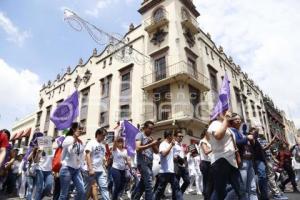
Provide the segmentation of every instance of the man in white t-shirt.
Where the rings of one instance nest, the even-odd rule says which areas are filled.
[[[240,171],[239,171],[235,155],[235,142],[234,137],[228,128],[230,123],[231,113],[227,111],[225,115],[221,113],[217,120],[213,121],[210,125],[207,131],[209,137],[209,141],[212,150],[211,155],[211,168],[213,176],[214,187],[212,197],[211,199],[216,200],[224,200],[226,196],[226,187],[228,183],[233,187],[239,198],[240,199],[245,197],[245,191],[242,191],[241,187],[243,183],[241,177]]]
[[[159,147],[159,151],[161,159],[161,168],[159,172],[159,176],[158,178],[159,180],[157,189],[154,193],[154,199],[156,200],[160,200],[163,194],[166,186],[169,182],[171,185],[172,191],[174,196],[176,200],[182,200],[183,198],[182,192],[180,191],[179,184],[174,171],[174,150],[173,148],[175,144],[175,140],[173,138],[173,132],[168,130],[164,132],[164,136],[165,140],[161,143]]]
[[[180,178],[182,178],[183,182],[183,183],[180,188],[183,195],[190,183],[190,179],[186,161],[185,156],[184,149],[182,145],[183,138],[184,136],[181,130],[176,130],[174,134],[175,139],[174,154],[175,168],[175,172],[177,176],[178,181],[180,182]]]
[[[85,157],[86,161],[86,165],[83,167],[85,171],[84,174],[86,180],[85,187],[86,193],[87,195],[90,190],[91,186],[94,181],[96,181],[99,187],[101,193],[102,199],[107,200],[109,200],[109,196],[108,187],[107,177],[106,173],[104,169],[105,156],[106,150],[105,145],[101,142],[103,142],[107,133],[107,131],[103,128],[101,128],[96,131],[95,135],[95,139],[89,141],[85,147],[85,151],[86,155]]]

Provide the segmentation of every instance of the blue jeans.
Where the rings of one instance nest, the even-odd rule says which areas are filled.
[[[159,176],[159,181],[157,189],[154,194],[154,200],[160,200],[162,195],[163,195],[166,187],[169,182],[171,184],[172,192],[173,199],[179,200],[183,200],[183,196],[181,191],[179,187],[179,183],[176,177],[175,173],[160,173]]]
[[[70,186],[71,180],[72,180],[76,188],[77,193],[75,199],[76,200],[80,200],[85,199],[85,195],[84,184],[83,179],[81,175],[80,169],[75,169],[71,167],[65,166],[60,169],[60,173],[59,176],[61,188],[60,189],[60,193],[59,200],[64,200],[68,199],[69,188]]]
[[[100,190],[101,194],[103,200],[110,200],[109,196],[108,187],[108,181],[107,176],[105,172],[95,172],[95,175],[91,176],[89,176],[88,171],[84,171],[83,174],[84,174],[85,182],[85,189],[86,195],[90,189],[92,184],[94,180],[96,181]]]
[[[125,170],[120,170],[113,168],[111,168],[111,172],[113,180],[113,187],[112,200],[118,200],[119,196],[123,190],[125,186],[126,181],[125,174]]]
[[[152,164],[138,164],[138,169],[141,175],[141,178],[136,187],[132,193],[132,200],[139,200],[145,191],[145,200],[153,200],[153,189],[152,180],[153,176],[152,169]]]
[[[241,176],[243,183],[241,186],[241,189],[243,192],[244,190],[246,194],[243,199],[250,200],[258,200],[256,188],[255,173],[253,166],[253,161],[251,160],[243,160],[243,163],[241,168],[240,169]],[[232,189],[231,191],[229,191],[226,197],[226,199],[230,199],[230,200],[234,199],[238,199],[238,198],[236,194]]]
[[[242,190],[243,186],[243,184],[240,172],[237,168],[233,167],[225,158],[220,158],[211,165],[212,174],[213,178],[213,193],[211,197],[211,200],[224,200],[227,194],[226,188],[227,184],[230,184],[238,196],[239,200],[240,199],[245,197],[245,191]]]
[[[256,167],[255,165],[258,178],[258,183],[260,191],[260,198],[261,200],[265,200],[269,199],[268,196],[268,181],[266,171],[266,166],[264,162],[262,161],[257,160],[256,162],[255,160]]]
[[[36,170],[36,193],[35,200],[40,200],[44,197],[46,196],[50,196],[51,195],[51,191],[53,183],[53,177],[51,173],[51,171],[48,171]]]
[[[26,200],[32,200],[32,197],[33,187],[35,184],[35,177],[30,176],[26,176]]]

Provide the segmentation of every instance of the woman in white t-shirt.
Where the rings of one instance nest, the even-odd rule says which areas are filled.
[[[64,140],[62,144],[63,149],[61,159],[62,166],[59,173],[59,176],[61,188],[60,193],[59,200],[64,200],[68,199],[69,187],[72,180],[76,188],[77,193],[75,199],[77,200],[85,199],[85,194],[83,178],[82,179],[80,168],[84,159],[83,156],[84,148],[82,142],[79,138],[82,132],[82,128],[80,127],[79,123],[75,122],[76,123],[72,123],[71,127]]]
[[[245,191],[242,191],[241,187],[243,183],[241,177],[240,170],[239,172],[238,166],[235,155],[236,147],[234,136],[229,130],[229,126],[230,120],[232,114],[228,111],[224,114],[220,114],[217,119],[211,123],[207,131],[209,137],[209,141],[212,150],[211,155],[211,168],[213,176],[213,194],[212,198],[218,200],[224,200],[226,196],[226,188],[227,184],[231,185],[240,199],[245,196]]]
[[[124,139],[121,137],[117,137],[113,145],[113,152],[112,154],[113,158],[113,162],[111,172],[113,180],[114,188],[113,186],[112,200],[116,200],[118,199],[120,194],[123,190],[125,186],[126,179],[125,174],[126,165],[128,165],[130,169],[131,165],[130,164],[130,159],[127,153],[127,151],[124,147]]]
[[[210,143],[208,141],[209,139],[207,133],[207,129],[205,129],[200,136],[201,140],[200,139],[199,147],[201,159],[200,168],[203,178],[203,190],[204,200],[209,200],[211,196],[213,183],[211,171],[211,160],[210,156],[211,152],[212,152]]]

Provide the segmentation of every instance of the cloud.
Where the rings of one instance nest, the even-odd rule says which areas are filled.
[[[121,2],[125,2],[128,5],[133,3],[135,1],[133,0],[99,0],[94,0],[93,3],[88,6],[84,12],[86,14],[92,17],[97,18],[98,18],[103,10],[109,8],[111,6],[116,5],[120,5]]]
[[[17,45],[22,46],[25,40],[29,38],[32,35],[27,31],[20,31],[18,27],[14,25],[12,21],[2,12],[0,12],[0,28],[2,28],[7,35],[7,40],[17,44]]]
[[[300,29],[297,25],[300,21],[300,2],[296,0],[288,0],[284,1],[276,0],[254,0],[250,1],[216,0],[203,0],[199,1],[194,1],[201,15],[198,20],[201,26],[205,31],[210,32],[215,42],[219,45],[223,46],[227,54],[232,56],[237,64],[241,65],[243,70],[247,72],[263,90],[267,94],[273,99],[275,104],[280,108],[285,110],[288,117],[294,119],[298,129],[300,126],[300,90],[297,88],[300,84],[298,62],[298,57],[300,46],[300,41],[298,38],[300,34]]]
[[[38,103],[38,96],[40,87],[40,83],[39,76],[27,69],[17,70],[8,64],[4,60],[0,58],[0,86],[1,84],[0,91],[1,96],[0,101],[0,128],[11,128],[16,118],[20,119],[25,116],[35,111],[37,107]]]

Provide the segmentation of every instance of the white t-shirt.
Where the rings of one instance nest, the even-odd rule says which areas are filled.
[[[205,161],[211,162],[210,154],[206,155],[204,152],[203,147],[202,149],[202,144],[206,144],[210,149],[211,147],[210,143],[205,139],[207,138],[202,138],[204,139],[200,140],[199,148],[200,150],[200,155],[202,160]]]
[[[213,121],[215,122],[212,122],[207,131],[210,136],[209,142],[211,145],[212,150],[211,157],[211,162],[212,164],[221,158],[225,158],[231,165],[237,168],[238,168],[235,156],[235,150],[234,145],[231,138],[231,133],[227,128],[227,130],[223,138],[220,140],[215,139],[214,135],[217,130],[222,126],[222,122],[218,121]],[[233,138],[235,138],[234,136],[233,134]]]
[[[154,178],[158,173],[159,175],[160,167],[160,162],[159,164],[160,160],[160,156],[157,154],[153,154],[153,164],[152,169]]]
[[[89,141],[85,147],[85,152],[88,151],[90,152],[93,169],[96,172],[104,172],[103,161],[105,157],[106,149],[104,145],[105,144],[99,143],[96,139]],[[83,169],[87,171],[88,169],[87,165],[84,165]]]
[[[55,155],[46,156],[48,155],[43,155],[43,152],[40,152],[40,154],[42,154],[38,163],[37,168],[38,169],[42,171],[52,171],[52,164],[53,156]]]
[[[117,148],[114,152],[113,150],[112,156],[113,154],[113,163],[112,167],[119,170],[124,170],[126,169],[126,165],[127,161],[126,161],[128,156],[127,151],[128,150],[124,149],[122,151]]]
[[[176,142],[173,148],[174,152],[174,157],[181,156],[179,157],[184,158],[184,151],[182,145],[180,144],[176,141]]]
[[[174,150],[172,146],[172,148],[167,156],[162,156],[162,152],[167,150],[170,146],[171,144],[169,143],[164,140],[160,145],[159,148],[160,155],[161,161],[161,167],[159,172],[162,173],[174,173]]]
[[[20,161],[16,160],[13,162],[12,169],[12,173],[16,174],[19,173],[19,167],[21,163]]]
[[[82,143],[78,142],[78,141],[74,143],[74,139],[75,140],[73,136],[67,136],[64,140],[62,146],[63,147],[62,156],[61,160],[62,166],[67,166],[71,167],[75,169],[79,169],[81,166],[84,159],[83,158],[84,147],[83,147]]]

